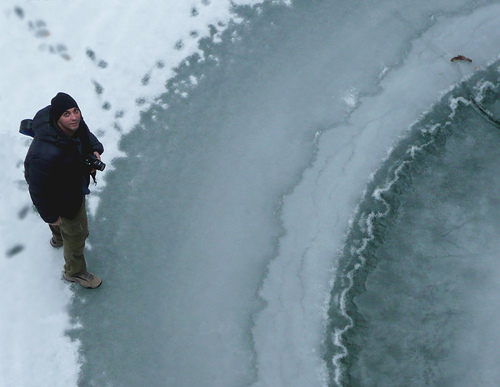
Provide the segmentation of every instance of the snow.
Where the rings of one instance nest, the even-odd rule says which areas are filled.
[[[131,130],[138,121],[140,113],[165,89],[165,82],[175,74],[175,68],[188,56],[199,51],[198,43],[201,38],[209,36],[209,25],[225,25],[235,19],[230,4],[257,4],[256,0],[240,1],[219,0],[185,1],[128,1],[108,0],[104,3],[96,1],[23,1],[5,0],[1,4],[0,41],[0,160],[3,166],[0,194],[0,248],[4,255],[0,260],[0,276],[4,290],[0,320],[0,386],[36,386],[43,380],[48,384],[61,386],[76,385],[80,366],[78,359],[79,341],[71,342],[65,332],[76,325],[68,317],[67,309],[72,297],[69,287],[61,279],[62,260],[61,251],[53,251],[48,242],[50,235],[47,227],[31,209],[30,198],[23,180],[22,162],[29,144],[28,138],[17,133],[20,120],[32,117],[39,109],[50,104],[50,99],[60,91],[65,91],[76,99],[89,126],[105,145],[103,160],[112,169],[111,160],[122,155],[118,147],[120,137]],[[94,212],[98,204],[98,191],[106,185],[103,178],[89,199],[90,211]],[[6,253],[22,245],[22,250],[10,256]]]

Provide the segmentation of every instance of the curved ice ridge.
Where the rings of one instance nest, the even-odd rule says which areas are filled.
[[[350,364],[349,357],[353,355],[345,342],[345,336],[355,326],[356,314],[356,307],[353,302],[355,285],[363,286],[370,266],[377,265],[369,260],[370,253],[383,243],[386,225],[392,214],[396,213],[399,206],[398,196],[412,184],[412,172],[420,165],[419,161],[432,152],[438,152],[444,145],[452,133],[453,121],[461,106],[472,106],[476,112],[493,125],[499,127],[499,120],[481,104],[486,97],[500,93],[500,82],[495,85],[492,81],[484,79],[500,62],[490,63],[487,69],[479,71],[472,76],[469,81],[463,82],[454,87],[420,120],[412,125],[409,136],[391,150],[378,172],[372,176],[372,179],[364,193],[349,231],[342,260],[346,261],[347,273],[338,275],[343,290],[332,290],[332,301],[334,294],[339,294],[338,307],[341,317],[347,321],[343,326],[334,328],[332,342],[337,351],[330,360],[333,367],[330,371],[334,382],[338,385],[343,385],[346,380],[346,372]],[[447,104],[449,113],[444,116],[435,110]],[[470,83],[475,83],[471,89]],[[477,92],[474,96],[472,89]],[[437,114],[437,119],[432,118]]]

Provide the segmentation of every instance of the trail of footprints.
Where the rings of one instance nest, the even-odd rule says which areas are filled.
[[[73,60],[66,45],[61,43],[55,43],[50,39],[52,38],[50,30],[46,22],[40,19],[31,20],[27,20],[25,10],[21,7],[17,5],[14,9],[14,14],[21,20],[26,22],[27,27],[34,37],[42,41],[38,50],[60,56],[63,60],[68,61]],[[17,213],[17,217],[21,221],[25,220],[30,212],[35,213],[36,211],[33,205],[29,202],[29,198],[27,186],[24,180],[18,180],[18,189],[22,190],[27,198],[26,202],[20,207]],[[105,59],[99,58],[97,53],[92,48],[87,48],[85,53],[89,60],[95,64],[97,68],[104,70],[108,68],[109,64]],[[154,63],[151,69],[142,77],[140,81],[143,86],[148,86],[154,71],[161,71],[166,65],[164,61],[160,59]],[[20,253],[25,249],[25,245],[21,243],[13,243],[5,252],[6,258],[11,258]],[[124,110],[115,110],[114,115],[115,120],[113,128],[121,133],[123,131],[118,120],[126,115]],[[97,96],[102,97],[105,92],[105,87],[99,82],[94,79],[90,79]],[[185,45],[183,40],[178,40],[173,47],[177,50],[183,50]],[[192,7],[190,11],[190,17],[196,17],[200,14],[200,10],[196,7]],[[139,97],[135,100],[136,106],[141,106],[147,103],[146,98]],[[102,105],[102,109],[108,111],[112,110],[112,104],[108,101],[104,101]],[[190,38],[194,39],[198,39],[200,35],[197,30],[192,30],[189,34]],[[97,128],[95,133],[99,136],[103,136],[106,130]],[[18,160],[17,167],[22,175],[23,160]],[[218,32],[216,27],[212,25],[210,27],[212,37]],[[201,0],[202,6],[207,6],[211,4],[211,0]],[[26,143],[26,150],[29,146],[31,140],[27,138]],[[218,23],[218,27],[224,27],[224,23]],[[181,90],[175,90],[176,93],[181,93]]]
[[[49,38],[51,34],[47,26],[46,22],[40,19],[34,20],[28,20],[27,22],[28,28],[34,37],[41,39],[45,39]],[[47,51],[53,54],[57,54],[62,58],[68,61],[72,59],[68,52],[67,47],[63,44],[53,44],[42,42],[38,48],[42,51]],[[25,11],[20,7],[14,7],[14,13],[23,21],[25,17]]]

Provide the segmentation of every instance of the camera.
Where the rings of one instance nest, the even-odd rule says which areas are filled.
[[[85,161],[86,165],[92,168],[97,170],[102,171],[105,169],[106,165],[106,164],[101,161],[93,154],[89,154]]]

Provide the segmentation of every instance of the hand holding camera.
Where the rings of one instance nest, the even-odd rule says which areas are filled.
[[[87,166],[91,167],[92,168],[91,173],[93,173],[97,170],[102,171],[106,168],[106,164],[101,161],[100,155],[98,152],[94,152],[94,153],[89,155],[85,161]]]

